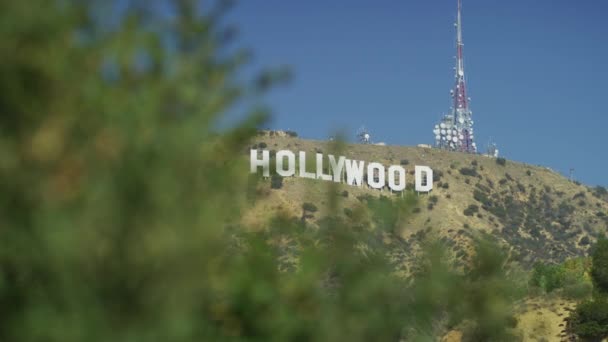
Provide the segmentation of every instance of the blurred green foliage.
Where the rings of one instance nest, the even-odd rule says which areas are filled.
[[[588,275],[591,269],[591,263],[589,258],[577,258],[573,259],[569,259],[560,264],[550,264],[538,263],[534,265],[529,281],[529,285],[540,289],[545,293],[550,293],[556,290],[560,290],[561,295],[567,298],[577,300],[584,299],[591,296],[592,292],[592,282]]]
[[[561,288],[564,282],[564,268],[560,265],[549,265],[541,263],[537,263],[534,267],[533,273],[530,281],[531,285],[536,286],[542,288],[545,292],[549,293],[556,289]]]
[[[593,299],[587,300],[578,305],[572,317],[571,325],[572,331],[582,338],[591,341],[598,341],[608,337],[608,240],[601,237],[593,247],[592,256],[591,277],[593,280],[594,288]]]
[[[402,226],[405,221],[412,215],[414,209],[418,202],[418,199],[413,191],[406,191],[403,196],[392,199],[386,196],[375,197],[373,196],[365,196],[364,200],[371,213],[372,219],[377,227],[387,232],[398,233],[394,228]]]
[[[603,338],[608,337],[608,299],[605,297],[599,297],[592,300],[585,301],[578,305],[571,321],[572,331],[581,338],[586,341],[601,341]]]
[[[591,271],[591,275],[595,286],[597,291],[605,295],[608,295],[608,239],[604,238],[600,238],[597,242],[593,249],[592,254],[593,266]]]
[[[234,32],[220,24],[227,2],[221,1],[203,8],[194,1],[118,1],[35,0],[0,2],[0,266],[0,341],[217,341],[228,340],[267,341],[302,340],[337,341],[430,341],[438,339],[447,329],[467,323],[469,340],[512,340],[509,329],[513,322],[510,311],[512,285],[505,272],[504,254],[490,242],[479,241],[470,274],[464,275],[450,268],[444,246],[429,242],[421,256],[414,279],[399,278],[382,250],[360,251],[361,242],[380,236],[331,214],[337,212],[335,193],[329,200],[328,215],[316,230],[296,218],[276,217],[263,232],[250,232],[238,226],[240,215],[257,196],[243,155],[267,112],[257,107],[259,95],[289,75],[284,70],[264,71],[251,82],[244,81],[239,71],[249,54],[229,47]],[[415,202],[407,196],[394,202],[382,198],[371,202],[374,218],[386,232],[395,233],[395,225],[411,212]],[[216,126],[229,109],[237,106],[248,108],[246,118],[217,133]],[[297,258],[290,269],[280,268],[290,247]],[[278,242],[285,235],[297,243],[286,247]]]
[[[222,323],[222,299],[239,282],[242,259],[225,255],[230,251],[222,227],[241,211],[241,198],[234,195],[246,186],[246,165],[237,157],[267,113],[253,107],[245,120],[219,135],[212,128],[229,108],[258,94],[282,74],[265,72],[248,84],[237,80],[237,70],[247,60],[245,51],[224,48],[228,33],[217,24],[225,8],[222,1],[204,11],[192,1],[165,1],[163,11],[155,11],[151,2],[59,1],[38,0],[25,2],[3,1],[0,5],[0,227],[0,341],[54,340],[190,340],[198,336],[221,336],[223,332],[247,328]]]

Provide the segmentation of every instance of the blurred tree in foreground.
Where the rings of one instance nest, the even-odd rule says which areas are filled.
[[[303,222],[276,221],[301,233],[298,271],[279,273],[277,248],[266,233],[246,234],[228,231],[253,195],[244,193],[249,178],[242,152],[266,113],[253,107],[246,119],[217,135],[212,129],[231,106],[248,102],[282,78],[283,72],[264,72],[249,85],[240,80],[238,70],[248,55],[227,47],[233,31],[220,29],[225,1],[203,9],[193,1],[116,1],[37,0],[0,2],[0,341],[64,341],[323,340],[434,340],[445,330],[448,320],[452,326],[467,318],[476,321],[474,335],[497,339],[505,330],[507,291],[492,291],[508,286],[493,248],[480,249],[471,278],[456,274],[429,251],[424,268],[411,284],[395,276],[385,256],[378,252],[361,253],[358,245],[369,233],[330,215],[318,235],[310,233]],[[375,218],[387,224],[397,221],[398,214],[387,212],[387,218]]]
[[[597,242],[593,249],[592,256],[592,260],[593,264],[592,268],[591,273],[592,278],[597,291],[601,294],[608,296],[608,239],[604,238],[600,238]]]
[[[236,71],[246,61],[247,53],[225,49],[231,31],[219,28],[225,1],[203,11],[194,1],[35,1],[3,1],[0,5],[0,297],[0,340],[175,340],[214,335],[221,310],[216,304],[219,289],[228,289],[226,245],[222,229],[228,219],[238,215],[240,190],[245,186],[247,168],[237,157],[266,114],[254,108],[246,120],[218,136],[211,130],[222,114],[239,101],[245,101],[275,82],[276,73],[264,73],[249,86],[238,83]]]
[[[594,299],[585,301],[578,305],[572,319],[571,323],[572,331],[582,338],[591,341],[599,341],[608,336],[608,240],[601,237],[593,248],[592,255],[592,264],[591,275],[594,285]]]

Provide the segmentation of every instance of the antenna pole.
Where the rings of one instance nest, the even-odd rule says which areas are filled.
[[[570,168],[569,173],[569,178],[570,182],[574,182],[574,173],[575,169],[574,168]]]
[[[463,45],[464,47],[462,36],[462,16],[461,18],[462,5],[461,0],[458,0],[458,4],[457,21],[456,25],[457,31],[457,79],[459,75],[464,75],[463,51]]]

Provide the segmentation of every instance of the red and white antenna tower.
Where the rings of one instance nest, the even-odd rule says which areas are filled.
[[[477,149],[474,141],[472,113],[469,107],[470,100],[467,96],[466,83],[465,78],[462,30],[462,1],[458,0],[458,9],[456,27],[457,34],[456,45],[457,52],[456,56],[455,77],[455,84],[451,92],[453,103],[450,114],[445,115],[439,124],[435,126],[434,130],[437,147],[444,149],[469,153],[476,153]]]

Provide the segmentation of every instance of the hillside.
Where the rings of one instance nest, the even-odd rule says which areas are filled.
[[[487,233],[496,238],[509,254],[509,260],[529,269],[537,261],[561,263],[568,258],[586,255],[590,245],[608,229],[608,202],[594,189],[570,181],[561,175],[547,168],[510,161],[499,163],[495,158],[417,147],[346,144],[340,154],[350,158],[369,162],[374,161],[388,165],[403,164],[408,172],[408,187],[413,183],[413,165],[429,165],[434,171],[434,190],[429,194],[417,195],[417,204],[411,215],[402,215],[394,220],[390,234],[380,231],[379,239],[395,261],[399,271],[407,275],[409,264],[419,248],[418,242],[428,234],[442,240],[452,250],[456,265],[466,267],[472,237]],[[265,230],[271,219],[278,214],[305,222],[310,226],[317,226],[326,214],[328,182],[290,177],[282,179],[282,183],[273,187],[269,178],[256,184],[256,192],[263,197],[254,202],[242,218],[244,225]],[[339,201],[338,212],[347,219],[354,215],[366,222],[371,230],[382,224],[374,220],[368,199],[396,199],[400,196],[389,191],[338,184]],[[251,143],[252,148],[267,149],[273,151],[283,150],[329,153],[330,142],[306,140],[282,134],[262,132]],[[314,204],[316,210],[303,210],[304,203]]]

